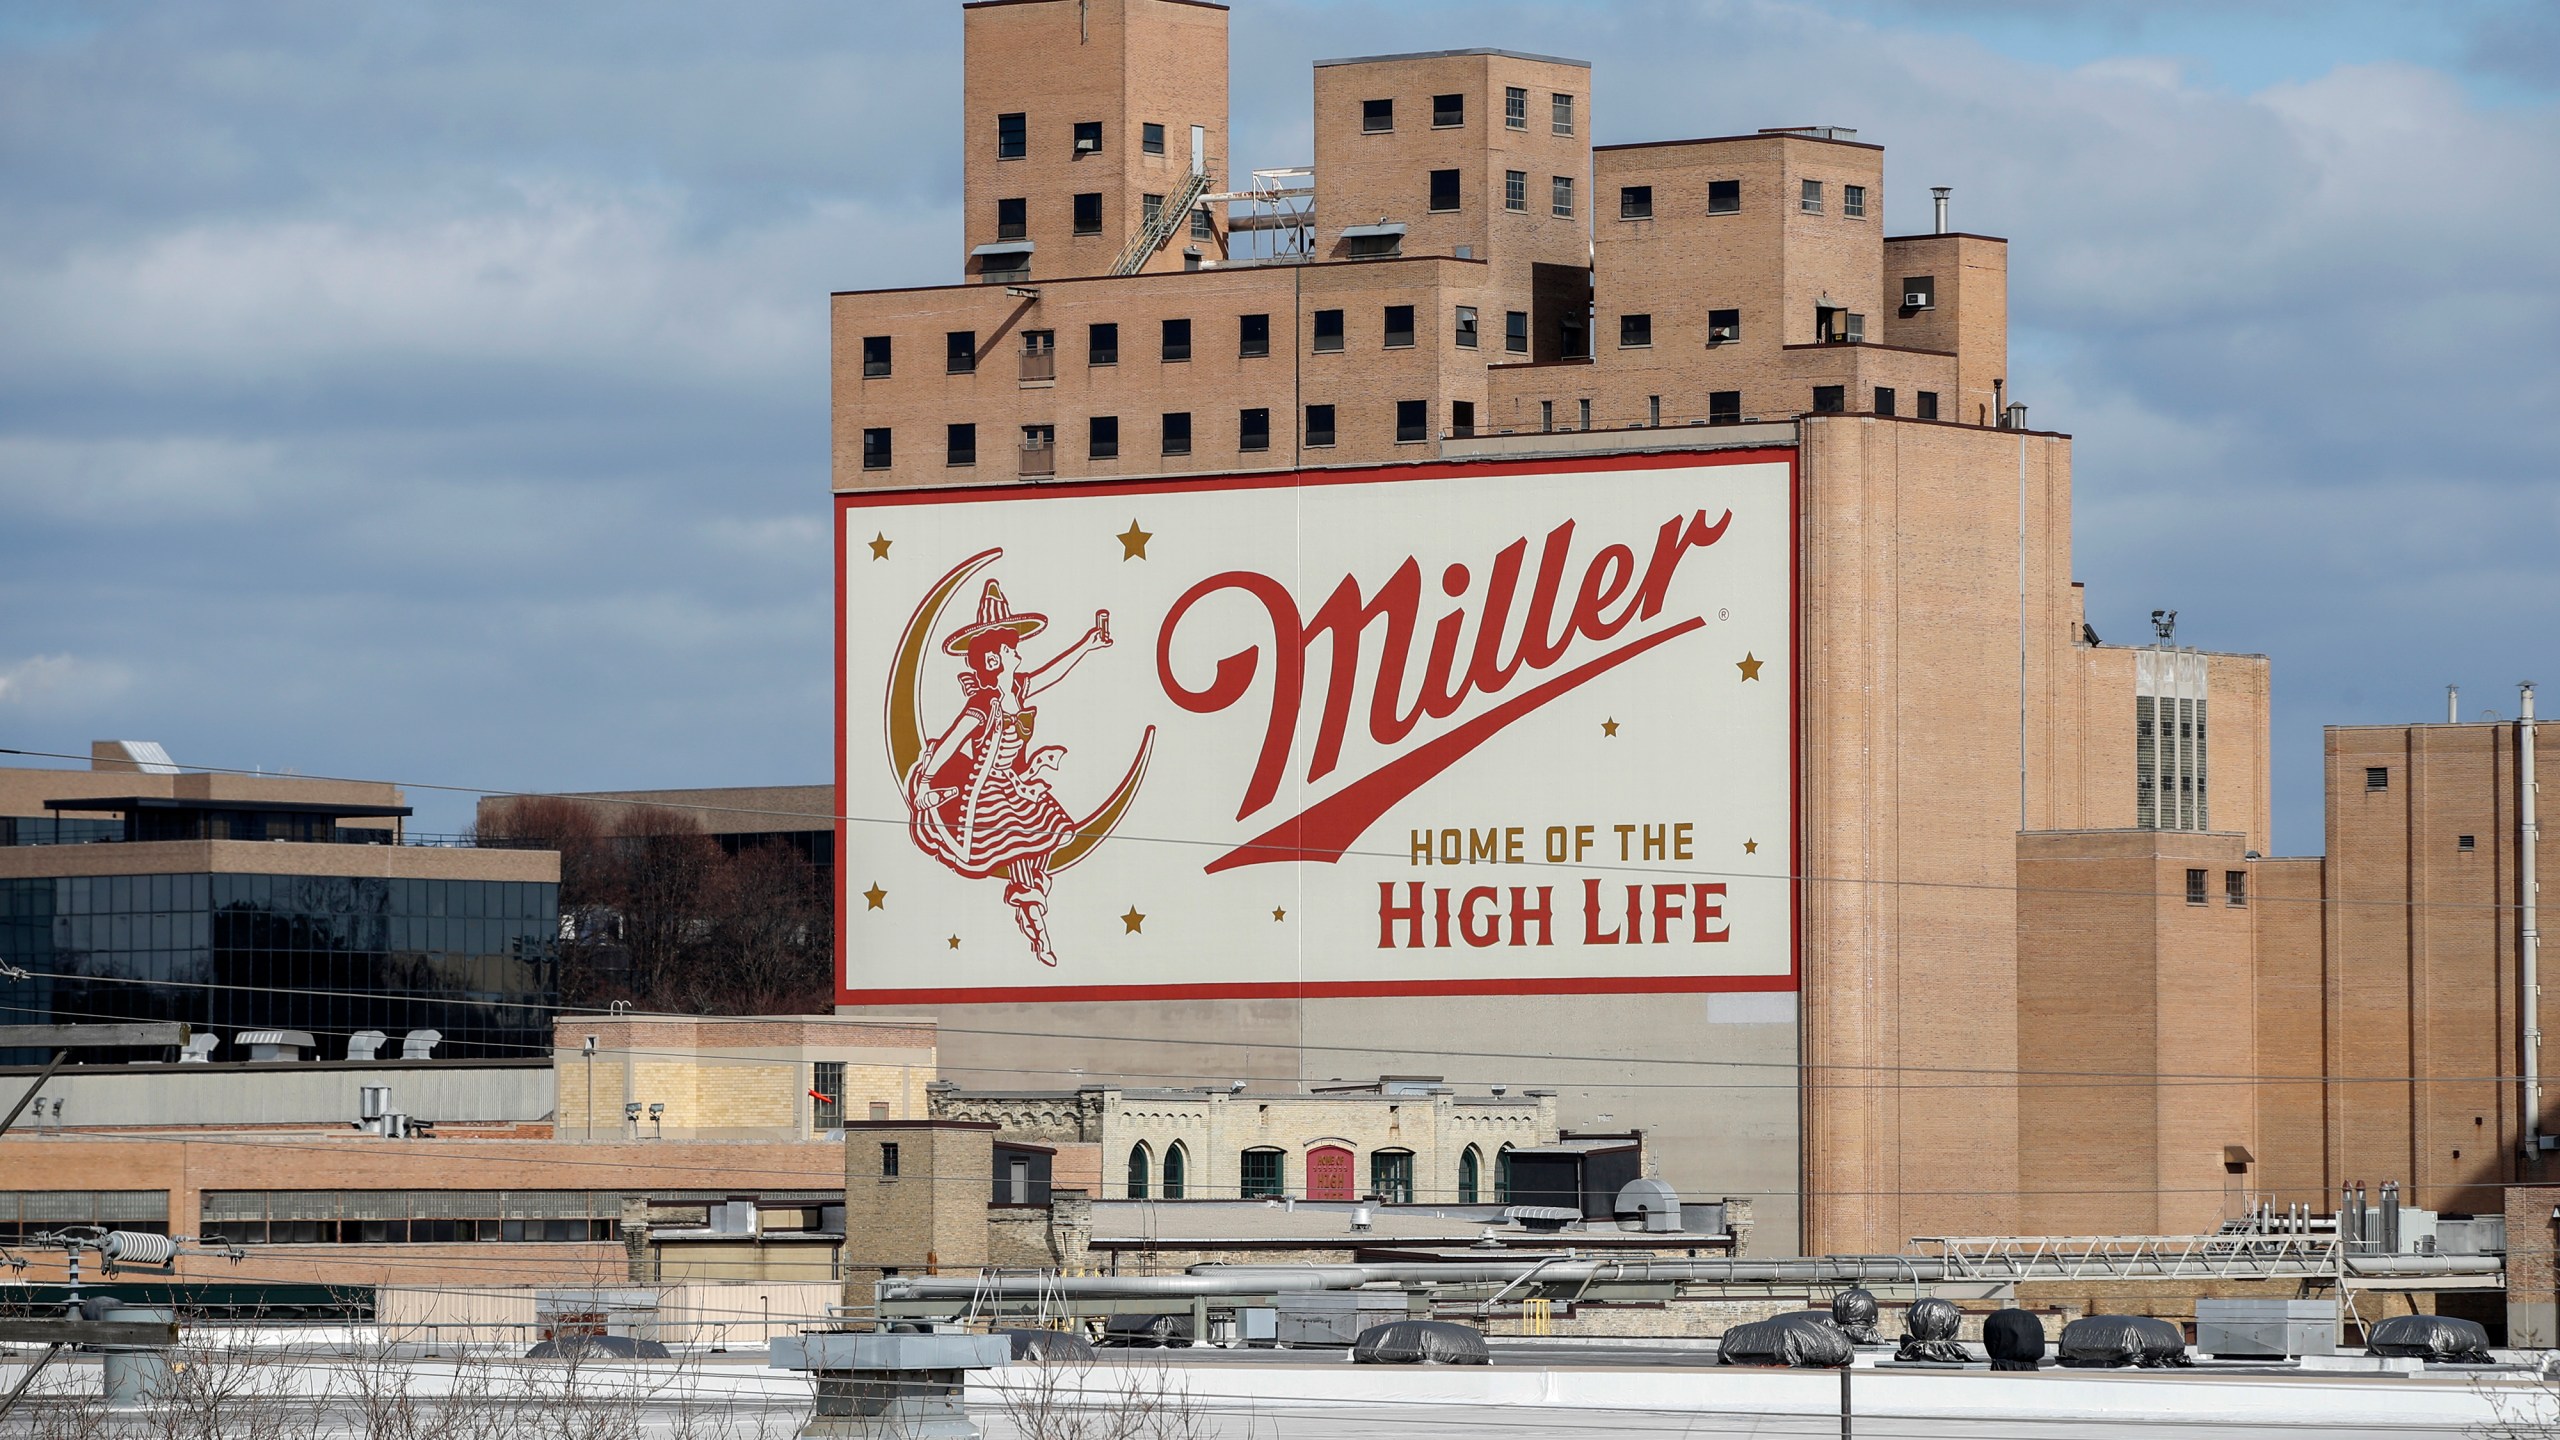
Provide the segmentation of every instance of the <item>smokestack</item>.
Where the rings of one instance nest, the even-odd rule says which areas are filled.
[[[2518,1004],[2522,1020],[2522,1124],[2528,1161],[2540,1160],[2542,1141],[2539,1125],[2541,1105],[2538,958],[2538,791],[2535,761],[2535,685],[2525,681],[2520,686],[2520,713],[2517,725],[2519,799],[2519,877],[2521,889]]]
[[[1934,203],[1934,233],[1941,234],[1949,233],[1949,199],[1951,187],[1931,187]]]

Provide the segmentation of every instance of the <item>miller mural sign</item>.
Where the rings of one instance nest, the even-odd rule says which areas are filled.
[[[839,498],[839,987],[845,1003],[1426,994],[1793,990],[1797,968],[1796,593],[1792,454],[1736,451],[850,495]]]

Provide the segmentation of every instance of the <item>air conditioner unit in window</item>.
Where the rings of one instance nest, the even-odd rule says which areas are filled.
[[[1738,338],[1738,327],[1713,327],[1709,333],[1709,341],[1730,341]]]
[[[1913,291],[1904,293],[1902,304],[1909,308],[1932,308],[1932,301],[1928,292]]]
[[[1098,152],[1100,148],[1099,140],[1087,138],[1077,140],[1074,145],[1074,150],[1078,153],[1089,153]]]

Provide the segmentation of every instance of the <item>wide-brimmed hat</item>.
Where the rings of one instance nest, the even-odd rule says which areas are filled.
[[[1034,613],[1016,613],[1011,610],[997,582],[991,579],[986,583],[978,608],[976,621],[951,634],[945,641],[946,654],[965,655],[971,644],[983,636],[1000,631],[1008,632],[1017,640],[1028,639],[1046,627],[1046,616]]]

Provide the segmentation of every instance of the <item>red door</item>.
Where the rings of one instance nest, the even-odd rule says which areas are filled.
[[[1349,1201],[1355,1199],[1354,1160],[1351,1150],[1335,1146],[1322,1146],[1309,1151],[1306,1163],[1306,1198],[1312,1201]]]

